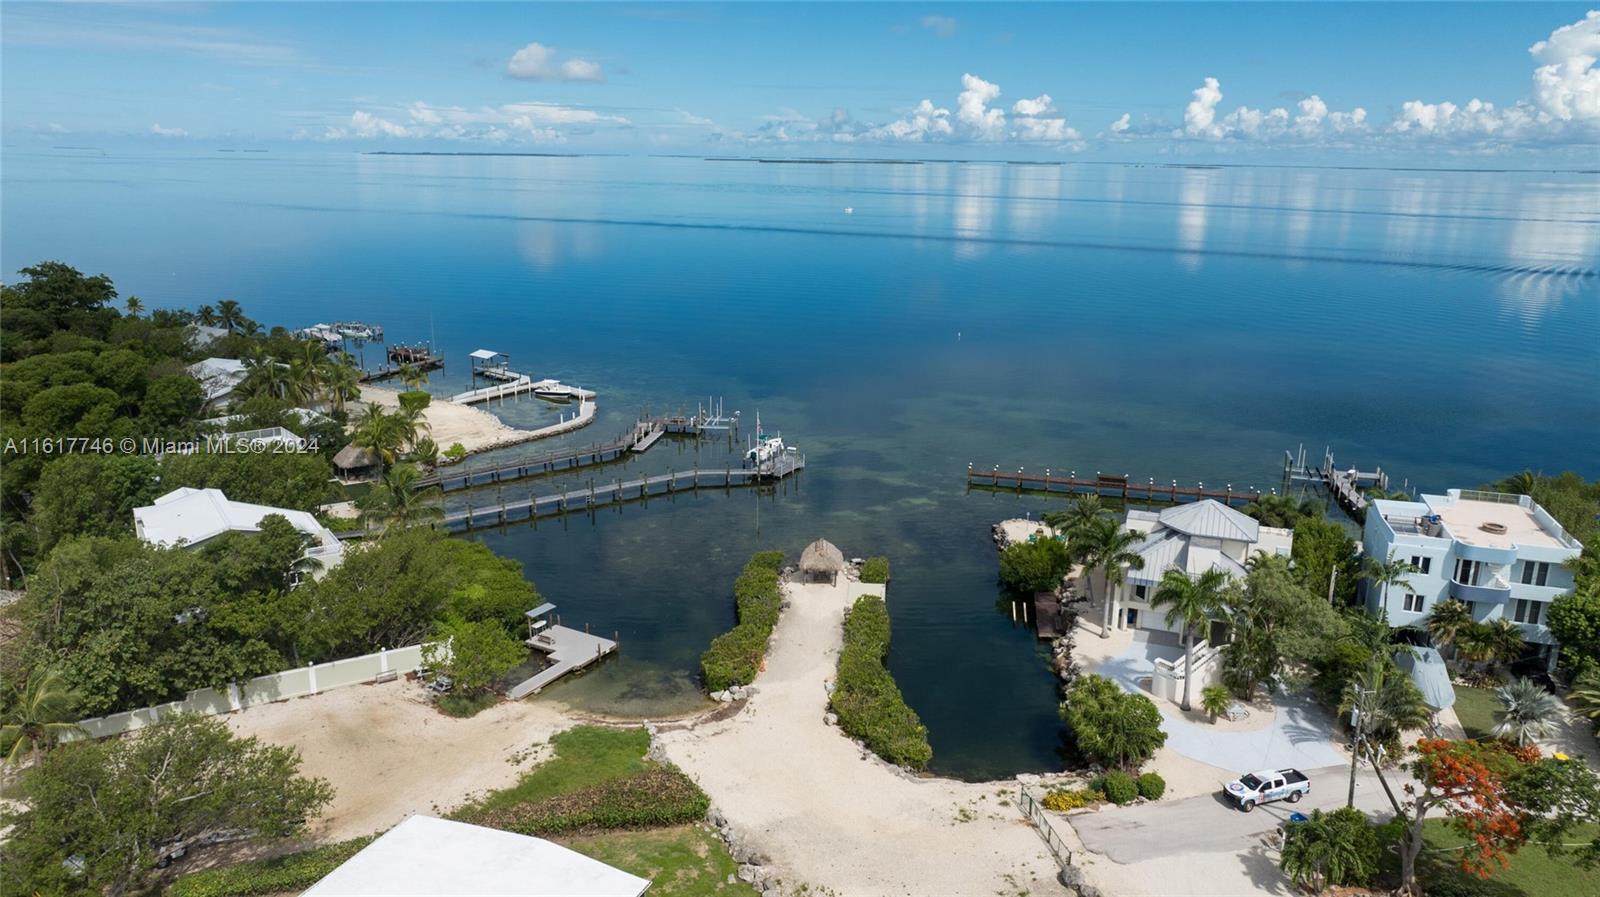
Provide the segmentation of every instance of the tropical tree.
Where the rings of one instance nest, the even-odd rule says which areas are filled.
[[[1132,549],[1144,540],[1144,534],[1125,529],[1113,518],[1099,516],[1084,525],[1069,549],[1080,561],[1084,570],[1089,600],[1093,601],[1093,571],[1098,570],[1104,574],[1106,592],[1101,638],[1109,638],[1112,625],[1113,602],[1111,596],[1125,579],[1125,569],[1141,570],[1144,565],[1143,559]]]
[[[1305,496],[1297,501],[1291,496],[1272,493],[1260,496],[1254,501],[1243,507],[1243,513],[1257,520],[1261,525],[1279,528],[1293,528],[1302,518],[1313,517],[1320,518],[1324,512],[1322,504],[1309,496]]]
[[[1335,885],[1365,885],[1377,874],[1382,853],[1376,830],[1361,811],[1350,808],[1342,808],[1329,813],[1314,809],[1308,820],[1287,827],[1280,861],[1284,871],[1297,886],[1310,888],[1315,894]]]
[[[1410,577],[1418,572],[1417,568],[1408,561],[1397,560],[1392,555],[1387,559],[1382,561],[1368,555],[1363,561],[1361,575],[1373,588],[1377,588],[1383,600],[1383,605],[1387,607],[1388,590],[1391,586],[1410,587]]]
[[[360,374],[347,354],[341,353],[339,357],[328,364],[324,373],[324,399],[335,412],[343,412],[349,402],[360,399]]]
[[[1060,540],[1053,538],[1040,538],[1030,542],[1018,542],[1007,547],[999,556],[999,571],[1001,580],[1010,588],[1026,594],[1057,589],[1073,564],[1067,548]]]
[[[217,325],[219,319],[216,309],[210,304],[200,305],[196,315],[196,319],[199,324],[210,327]]]
[[[1156,592],[1150,602],[1152,609],[1168,608],[1164,619],[1169,626],[1182,625],[1185,656],[1185,675],[1181,708],[1186,711],[1191,709],[1190,693],[1193,668],[1193,649],[1196,629],[1208,623],[1213,617],[1223,615],[1229,580],[1228,573],[1213,567],[1196,578],[1192,578],[1182,570],[1173,569],[1165,572]]]
[[[1239,588],[1230,590],[1227,601],[1230,639],[1222,648],[1223,680],[1240,695],[1249,697],[1259,685],[1272,689],[1281,680],[1302,675],[1330,642],[1343,636],[1347,628],[1340,614],[1320,595],[1306,588],[1287,558],[1258,552],[1246,562],[1247,572]]]
[[[1461,600],[1449,599],[1436,604],[1428,616],[1425,623],[1426,630],[1439,647],[1454,646],[1460,634],[1474,623],[1470,610]]]
[[[1562,668],[1576,679],[1594,671],[1600,671],[1600,578],[1595,584],[1558,597],[1548,607],[1547,624],[1554,639],[1560,643]],[[1595,547],[1589,547],[1580,558],[1600,555]]]
[[[406,527],[440,518],[443,512],[439,505],[432,500],[439,495],[438,487],[419,489],[416,482],[422,477],[417,467],[409,463],[395,464],[385,471],[380,481],[357,503],[364,520],[385,529]]]
[[[240,330],[248,319],[244,315],[240,305],[236,300],[226,299],[219,302],[216,309],[216,319],[217,325],[232,331]]]
[[[1531,680],[1521,677],[1497,689],[1495,693],[1503,708],[1496,713],[1496,723],[1491,734],[1521,746],[1525,746],[1551,734],[1555,729],[1563,713],[1562,705],[1555,695]]]
[[[1127,692],[1113,680],[1094,674],[1078,677],[1068,693],[1060,712],[1080,752],[1091,762],[1110,768],[1136,769],[1166,742],[1167,734],[1161,730],[1161,713],[1147,696]]]
[[[1401,732],[1424,728],[1431,721],[1431,714],[1419,691],[1407,676],[1386,656],[1379,655],[1372,658],[1365,669],[1356,675],[1348,685],[1339,709],[1341,713],[1350,715],[1352,730],[1352,754],[1347,807],[1353,807],[1356,772],[1361,759],[1369,759],[1375,766],[1379,763],[1378,748],[1396,748]]]
[[[430,438],[425,437],[417,440],[407,456],[408,461],[430,468],[438,467],[440,453],[437,444]]]
[[[410,363],[404,363],[399,368],[396,375],[409,389],[416,390],[428,382],[428,373]]]
[[[37,766],[41,754],[69,734],[82,733],[82,729],[72,721],[77,698],[59,671],[53,668],[38,668],[28,677],[14,704],[0,715],[0,750],[6,750],[6,763],[15,767],[25,755]]]
[[[1211,685],[1202,689],[1201,698],[1201,705],[1203,710],[1214,719],[1227,714],[1232,704],[1232,696],[1226,687],[1219,685]]]
[[[371,449],[379,454],[386,465],[393,465],[416,433],[398,413],[391,413],[378,403],[369,402],[359,411],[351,436],[352,444]]]
[[[1098,494],[1089,494],[1078,497],[1066,511],[1050,512],[1042,515],[1041,520],[1062,534],[1068,536],[1082,532],[1091,524],[1104,516],[1108,511]]]
[[[1576,680],[1570,698],[1579,713],[1591,719],[1600,720],[1600,672],[1590,671]]]
[[[288,368],[266,352],[257,350],[249,353],[242,359],[245,374],[235,391],[244,397],[266,396],[290,401],[295,391]]]
[[[136,296],[129,296],[125,301],[125,306],[130,317],[137,317],[143,312],[145,307],[141,299]]]

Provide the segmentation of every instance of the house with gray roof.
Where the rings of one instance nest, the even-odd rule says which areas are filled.
[[[1178,627],[1166,624],[1164,610],[1151,609],[1150,603],[1166,571],[1176,569],[1193,578],[1215,568],[1232,577],[1244,577],[1246,561],[1258,552],[1287,556],[1293,544],[1291,530],[1261,526],[1256,520],[1217,501],[1204,500],[1159,511],[1129,510],[1123,527],[1144,537],[1134,550],[1144,562],[1142,568],[1124,570],[1125,581],[1111,591],[1112,615],[1117,628],[1177,633]]]

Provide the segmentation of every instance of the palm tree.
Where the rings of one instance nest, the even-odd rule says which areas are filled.
[[[360,411],[351,435],[351,442],[359,446],[371,449],[380,455],[386,465],[393,465],[414,434],[414,430],[408,433],[406,424],[399,414],[390,414],[381,404],[369,402]]]
[[[1137,570],[1143,568],[1143,559],[1131,549],[1145,538],[1143,534],[1123,529],[1115,519],[1100,516],[1085,524],[1069,546],[1069,551],[1079,558],[1084,570],[1089,601],[1093,601],[1093,570],[1103,570],[1106,583],[1106,593],[1101,638],[1109,638],[1112,624],[1112,594],[1125,577],[1124,568]]]
[[[1388,608],[1387,595],[1390,586],[1410,587],[1409,577],[1420,571],[1408,561],[1396,560],[1392,555],[1382,562],[1372,556],[1364,557],[1362,567],[1362,577],[1372,585],[1380,590],[1383,607]]]
[[[1353,733],[1352,756],[1347,806],[1353,806],[1356,770],[1364,752],[1371,754],[1373,743],[1381,744],[1394,740],[1403,731],[1422,728],[1430,722],[1431,714],[1416,686],[1385,656],[1375,655],[1366,668],[1357,674],[1347,686],[1340,708],[1341,714],[1350,713]]]
[[[1181,708],[1186,711],[1191,709],[1190,697],[1193,666],[1193,649],[1195,629],[1209,622],[1211,618],[1222,614],[1229,580],[1228,574],[1213,567],[1194,579],[1181,570],[1172,569],[1165,572],[1160,585],[1150,602],[1152,609],[1169,608],[1165,616],[1168,626],[1182,623],[1185,654],[1185,676]]]
[[[15,766],[25,754],[36,764],[42,751],[54,745],[65,735],[84,732],[76,723],[70,721],[78,698],[57,670],[41,667],[30,675],[16,702],[0,719],[0,744],[9,745],[6,762]]]
[[[1463,630],[1473,624],[1471,612],[1463,602],[1452,598],[1435,605],[1425,621],[1426,630],[1439,647],[1453,646]]]
[[[360,374],[349,360],[348,354],[341,353],[340,357],[328,364],[324,373],[323,397],[334,411],[343,412],[348,402],[356,400],[360,397]]]
[[[398,464],[384,472],[382,479],[357,502],[364,520],[378,525],[385,530],[394,527],[405,527],[439,518],[443,513],[439,505],[428,501],[439,494],[438,486],[419,490],[416,485],[421,473],[413,464]]]
[[[1497,723],[1491,732],[1497,737],[1511,741],[1519,746],[1525,746],[1552,733],[1561,717],[1562,707],[1556,696],[1529,679],[1519,678],[1497,689],[1496,695],[1503,707],[1496,714]]]
[[[1488,622],[1487,640],[1490,648],[1490,663],[1497,668],[1507,666],[1517,661],[1526,653],[1527,647],[1525,639],[1519,626],[1511,620],[1501,617]]]
[[[1083,532],[1088,526],[1105,515],[1106,510],[1098,494],[1090,494],[1078,497],[1066,511],[1046,513],[1040,517],[1043,522],[1070,538],[1072,534]]]
[[[129,296],[125,303],[126,308],[129,316],[136,318],[144,309],[144,305],[139,297],[135,296]]]
[[[231,331],[239,328],[246,319],[238,302],[231,299],[224,299],[217,304],[216,313],[217,325]]]
[[[291,392],[289,371],[272,356],[259,350],[253,350],[243,360],[245,374],[235,391],[246,397],[265,396],[280,399],[287,399]]]
[[[212,305],[206,304],[199,307],[196,318],[197,322],[204,326],[213,327],[217,325],[219,318],[216,310]]]
[[[423,437],[416,442],[408,456],[409,461],[431,468],[436,468],[438,465],[440,452],[436,443],[430,438]]]
[[[1600,719],[1600,673],[1590,672],[1578,677],[1570,694],[1570,698],[1579,713],[1591,719]]]
[[[404,363],[398,369],[397,376],[409,389],[416,390],[429,381],[427,372],[410,363]]]

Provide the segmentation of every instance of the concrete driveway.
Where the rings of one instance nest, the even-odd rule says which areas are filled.
[[[1330,741],[1335,721],[1308,696],[1279,693],[1273,697],[1274,715],[1268,726],[1248,731],[1221,731],[1211,723],[1189,719],[1172,703],[1152,697],[1164,719],[1163,728],[1168,734],[1167,747],[1189,758],[1238,773],[1261,769],[1295,767],[1303,770],[1343,764],[1349,758]],[[1121,654],[1103,661],[1092,671],[1116,681],[1129,691],[1149,696],[1148,684],[1158,658],[1172,660],[1182,655],[1182,648],[1163,638],[1164,634],[1139,631]]]
[[[1306,770],[1313,785],[1312,792],[1296,804],[1281,802],[1262,805],[1249,815],[1233,808],[1219,793],[1175,801],[1104,809],[1065,817],[1087,849],[1125,865],[1181,854],[1241,853],[1258,844],[1261,836],[1285,821],[1291,812],[1309,813],[1311,809],[1333,810],[1345,805],[1348,781],[1348,765]],[[1375,775],[1365,771],[1357,775],[1356,807],[1373,816],[1388,818],[1393,811]],[[1402,784],[1391,776],[1391,784],[1398,790]]]

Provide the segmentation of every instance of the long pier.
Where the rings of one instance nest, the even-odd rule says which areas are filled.
[[[454,395],[450,399],[452,403],[467,405],[476,404],[496,399],[510,398],[529,393],[559,401],[575,399],[592,401],[598,395],[593,391],[563,384],[554,379],[535,380],[527,375],[515,374],[502,382]],[[479,371],[478,376],[499,378],[499,374]]]
[[[1206,488],[1203,483],[1193,486],[1179,486],[1175,480],[1168,485],[1156,483],[1153,479],[1140,483],[1126,476],[1100,475],[1090,478],[1052,474],[1048,468],[1044,473],[1027,473],[1023,468],[1014,472],[994,468],[986,471],[969,463],[966,473],[968,487],[1062,494],[1095,494],[1101,496],[1171,503],[1187,503],[1212,498],[1230,506],[1250,504],[1260,498],[1262,491],[1254,488],[1234,489],[1230,483],[1224,489]]]
[[[1360,520],[1369,502],[1363,490],[1371,487],[1387,494],[1390,476],[1380,467],[1370,472],[1354,468],[1340,469],[1335,462],[1331,447],[1325,447],[1321,465],[1313,468],[1308,462],[1303,444],[1296,453],[1285,451],[1283,482],[1286,490],[1290,484],[1298,482],[1314,482],[1326,488],[1343,510]]]
[[[442,469],[429,476],[417,479],[416,489],[436,488],[450,492],[570,471],[576,469],[619,461],[632,454],[642,453],[654,445],[664,434],[701,436],[706,431],[699,416],[677,416],[639,421],[626,433],[609,442],[557,452],[500,465],[458,470]],[[592,420],[594,403],[588,402],[589,413],[584,423]],[[573,429],[584,424],[574,424]]]
[[[391,363],[370,371],[363,371],[357,380],[361,383],[372,383],[398,376],[406,366],[421,372],[426,372],[441,369],[445,366],[443,357],[437,356],[430,356],[423,360],[413,362]]]
[[[750,486],[785,478],[804,470],[804,455],[792,454],[771,465],[761,468],[696,469],[591,486],[547,495],[537,495],[531,489],[526,499],[501,501],[487,506],[469,506],[464,509],[445,513],[434,525],[449,532],[461,532],[583,511],[619,504],[705,488],[729,488]]]

